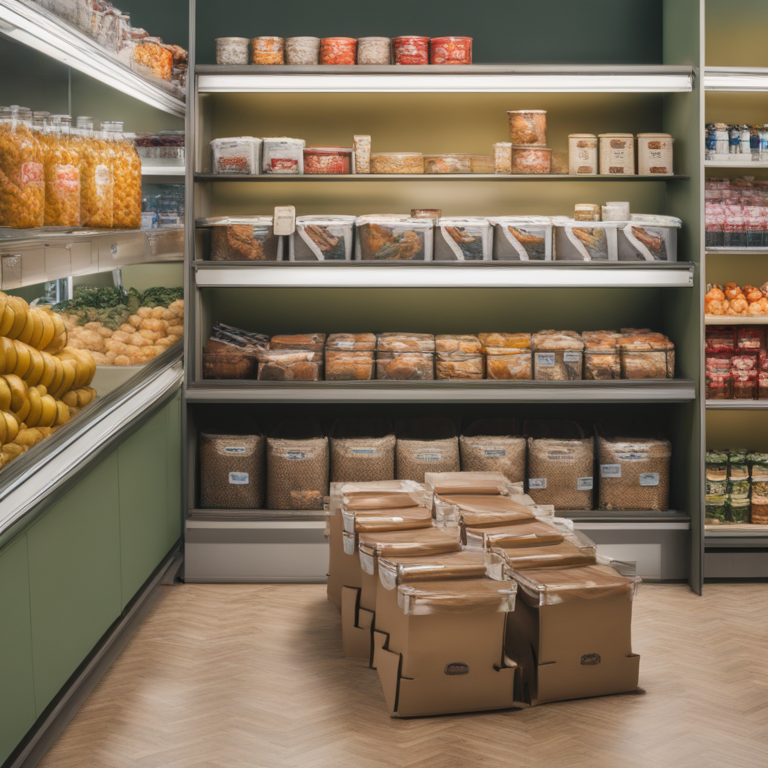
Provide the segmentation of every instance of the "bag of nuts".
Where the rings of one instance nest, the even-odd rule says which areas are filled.
[[[324,498],[329,494],[329,451],[328,440],[318,422],[312,419],[279,422],[267,440],[267,507],[273,510],[323,510]]]
[[[331,439],[331,482],[349,483],[394,480],[396,439],[389,422],[383,419],[343,419],[337,421],[333,428]]]
[[[523,482],[525,478],[526,454],[526,440],[522,435],[519,421],[515,419],[482,419],[471,423],[460,438],[461,471],[493,471],[501,473],[512,482]]]
[[[395,427],[397,437],[396,452],[396,478],[400,480],[410,480],[420,483],[424,482],[425,473],[458,472],[460,468],[459,444],[455,423],[448,418],[437,417],[397,421]]]

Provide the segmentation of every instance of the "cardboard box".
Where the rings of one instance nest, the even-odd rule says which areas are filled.
[[[531,705],[634,691],[638,686],[639,656],[632,653],[631,642],[632,602],[638,579],[623,576],[604,564],[569,568],[537,569],[512,572],[519,586],[516,610],[507,615],[506,653],[521,666],[524,700]]]
[[[341,513],[330,514],[328,520],[329,542],[329,565],[327,587],[327,599],[334,604],[338,610],[342,611],[342,588],[347,587],[359,589],[361,585],[360,565],[359,558],[356,552],[351,555],[344,551],[343,525]]]
[[[391,634],[376,629],[373,634],[376,666],[390,713],[392,717],[410,717],[511,708],[517,706],[516,686],[518,667],[504,655],[505,611],[513,607],[514,597],[510,582],[497,582],[485,579],[420,582],[398,586],[398,601],[402,618],[397,618],[398,627],[388,618]],[[412,604],[404,606],[403,597]]]

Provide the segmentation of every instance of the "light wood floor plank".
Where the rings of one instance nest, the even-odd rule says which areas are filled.
[[[640,682],[648,694],[552,704],[524,711],[477,714],[413,720],[391,720],[386,712],[376,673],[341,656],[339,616],[325,600],[324,585],[186,585],[165,588],[154,610],[41,764],[41,768],[402,768],[473,768],[477,766],[512,766],[522,768],[765,768],[768,764],[768,588],[761,585],[710,585],[701,599],[682,586],[642,585],[635,605],[634,650],[642,655]]]

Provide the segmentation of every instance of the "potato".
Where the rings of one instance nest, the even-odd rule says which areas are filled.
[[[163,321],[162,320],[151,318],[153,319],[145,319],[141,324],[141,330],[159,331],[163,331],[164,329]]]
[[[165,337],[156,341],[155,347],[158,348],[166,349],[173,345],[174,341],[169,337]]]
[[[129,335],[134,333],[138,329],[129,323],[123,323],[118,329],[119,332],[123,332],[129,334]]]
[[[117,356],[118,356],[117,352],[113,351],[107,351],[106,356],[112,365],[113,363],[114,365],[114,361]]]
[[[152,308],[146,307],[141,307],[136,313],[143,319],[152,318]]]
[[[161,338],[163,338],[163,334],[161,331],[147,330],[141,330],[139,333],[141,336],[150,341],[156,341]]]
[[[109,352],[113,352],[117,355],[125,354],[126,345],[124,343],[114,339],[110,339],[105,344],[107,351],[107,355]]]
[[[92,356],[97,366],[100,365],[111,365],[112,361],[107,355],[99,352],[91,352]]]
[[[134,314],[129,317],[128,322],[135,329],[139,329],[143,318],[139,314]]]
[[[171,326],[167,329],[167,336],[174,336],[183,337],[183,325],[175,325]]]
[[[134,345],[126,345],[124,352],[125,356],[134,357],[138,354],[139,348]]]
[[[134,364],[130,357],[124,355],[120,355],[115,358],[114,364],[117,366],[128,366]]]
[[[68,340],[67,346],[77,349],[85,349],[86,345],[77,337],[70,337]]]
[[[99,328],[103,327],[101,322],[89,322],[83,325],[83,329],[91,331],[98,331]]]
[[[152,341],[144,337],[139,333],[135,333],[130,337],[129,342],[130,344],[138,347],[142,347],[147,346],[152,344]]]
[[[112,340],[117,341],[124,343],[128,343],[131,336],[132,335],[128,333],[123,331],[117,331],[112,334]]]
[[[159,306],[152,309],[152,317],[156,319],[162,319],[165,312],[165,308]]]

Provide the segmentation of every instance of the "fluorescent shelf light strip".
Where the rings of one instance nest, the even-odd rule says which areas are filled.
[[[97,44],[75,30],[71,30],[63,21],[56,21],[45,14],[10,0],[0,0],[0,22],[5,26],[4,33],[9,37],[33,48],[116,89],[153,107],[178,116],[184,116],[186,111],[184,103],[179,99],[144,80],[98,49]]]
[[[684,92],[691,91],[693,86],[692,76],[688,74],[572,74],[564,72],[548,74],[537,73],[525,74],[453,74],[449,75],[387,74],[245,75],[201,75],[198,79],[199,92],[440,92]]]
[[[768,91],[768,69],[752,72],[706,72],[704,78],[704,90],[721,91]]]

